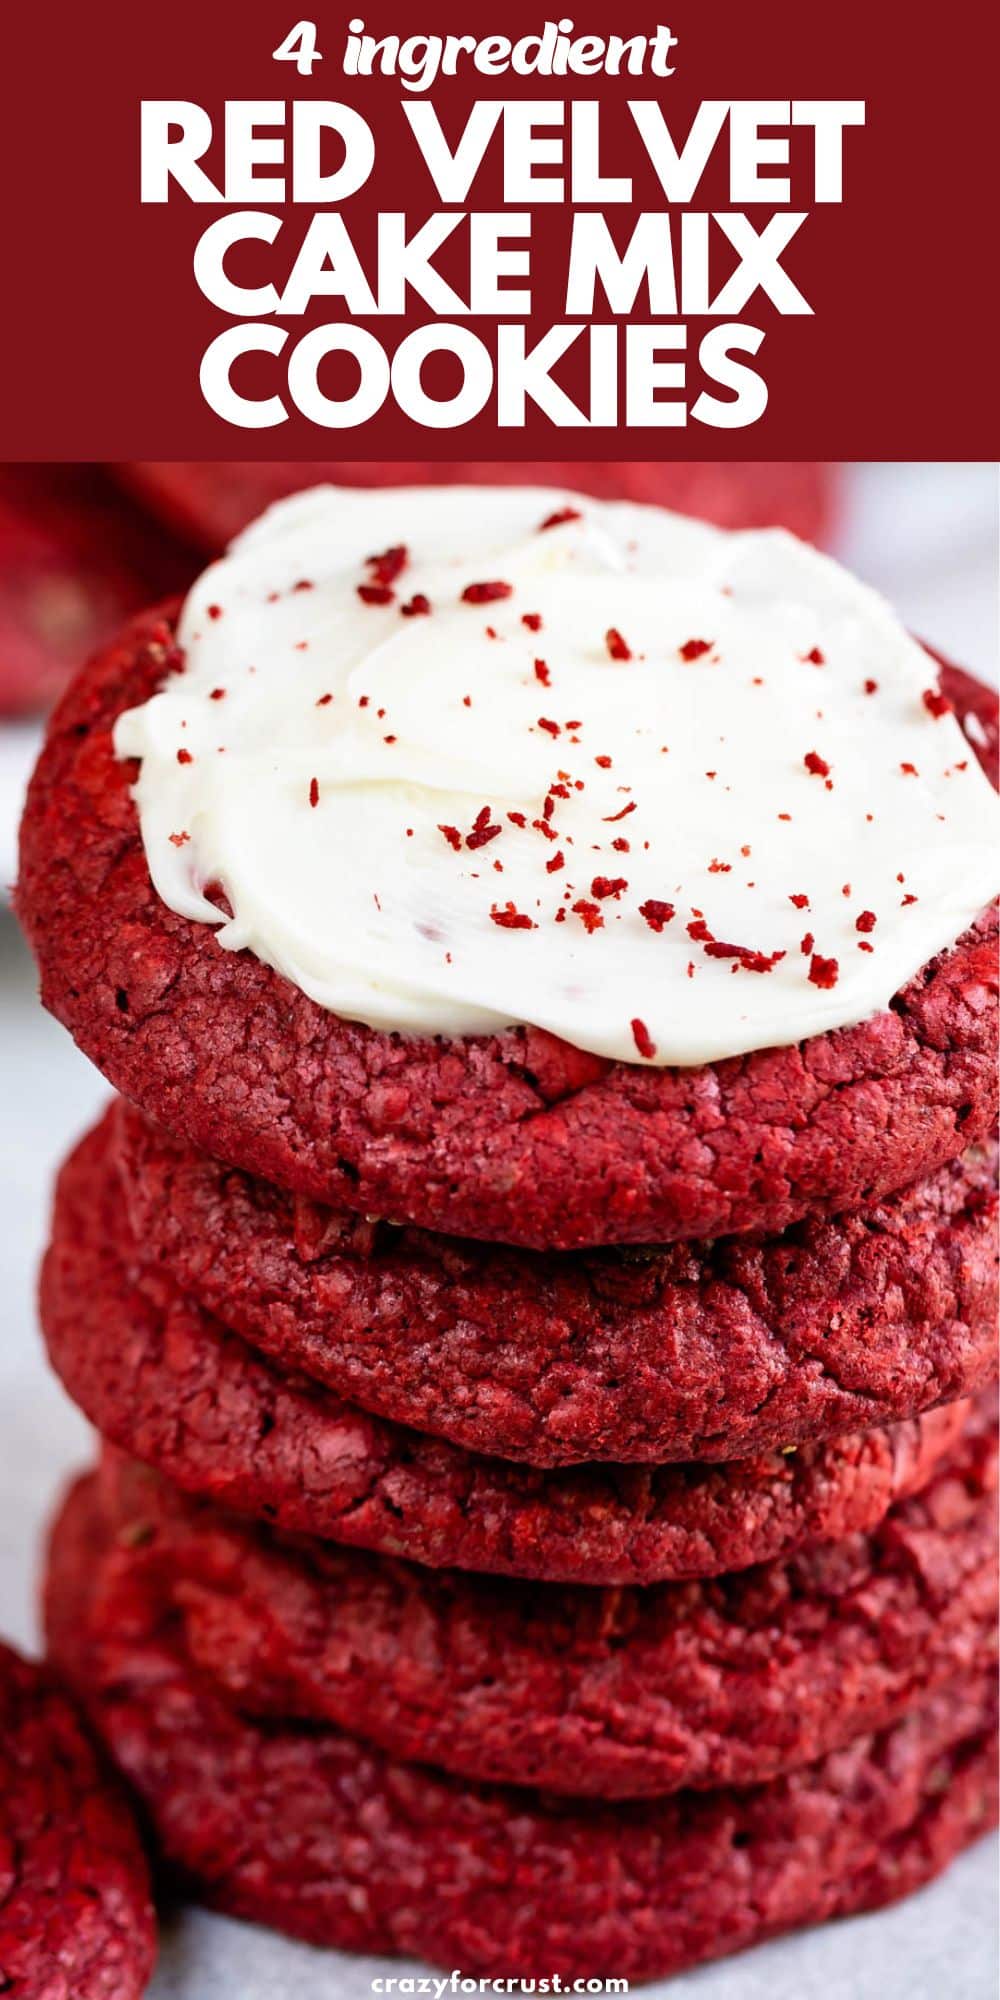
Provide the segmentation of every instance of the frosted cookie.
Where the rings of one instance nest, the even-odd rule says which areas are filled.
[[[179,626],[148,619],[85,670],[55,717],[24,816],[19,907],[41,963],[43,997],[115,1084],[175,1132],[278,1185],[364,1214],[539,1248],[716,1237],[859,1207],[931,1172],[986,1134],[995,1111],[995,916],[982,912],[995,886],[995,799],[972,750],[989,753],[990,696],[934,666],[873,593],[782,534],[727,535],[658,510],[584,503],[524,489],[344,493],[316,489],[266,515],[190,593]]]

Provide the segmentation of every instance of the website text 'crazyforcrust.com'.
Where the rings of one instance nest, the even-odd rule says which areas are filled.
[[[493,1979],[468,1977],[455,1970],[449,1976],[409,1974],[380,1976],[372,1979],[370,1991],[377,1995],[427,1995],[439,2000],[448,1993],[517,1995],[532,1994],[629,1994],[631,1985],[627,1978],[581,1978],[566,1981],[556,1972],[546,1976],[528,1979],[498,1977]]]

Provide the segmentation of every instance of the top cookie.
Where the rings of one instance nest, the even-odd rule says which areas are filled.
[[[595,902],[578,897],[569,911],[550,893],[548,915],[534,923],[509,889],[534,866],[488,815],[481,842],[446,823],[429,829],[420,820],[441,810],[443,770],[453,785],[456,757],[489,754],[490,731],[436,745],[424,718],[405,736],[417,683],[407,676],[415,661],[434,677],[433,649],[398,656],[401,633],[434,621],[422,614],[406,621],[391,583],[360,586],[379,621],[360,641],[352,626],[349,645],[371,647],[406,714],[402,737],[378,724],[377,741],[349,726],[338,738],[291,713],[306,690],[310,712],[351,698],[351,684],[314,700],[304,667],[301,681],[268,669],[259,681],[206,688],[203,707],[221,741],[202,745],[193,708],[191,733],[175,746],[163,730],[187,726],[173,699],[190,681],[174,681],[174,624],[154,614],[132,627],[109,653],[89,665],[56,714],[37,770],[23,826],[19,906],[42,967],[43,996],[112,1081],[172,1131],[286,1188],[360,1212],[530,1247],[665,1241],[765,1229],[775,1231],[810,1213],[835,1212],[884,1195],[954,1157],[988,1130],[995,1102],[995,920],[981,917],[904,984],[893,1000],[860,1018],[870,966],[895,962],[901,923],[890,904],[921,900],[894,887],[879,913],[865,909],[854,918],[865,891],[824,888],[826,932],[843,935],[840,993],[823,990],[837,963],[817,949],[805,980],[797,947],[765,953],[718,942],[701,910],[661,937],[675,913],[666,901],[632,907],[643,864],[663,827],[645,818],[653,839],[634,838],[625,878],[594,877]],[[345,820],[336,818],[323,833],[327,780],[302,778],[305,823],[288,824],[285,811],[296,815],[302,742],[308,754],[326,757],[336,813],[353,785],[361,797],[347,873],[363,885],[359,907],[381,915],[359,931],[354,902],[346,902],[340,931],[332,888],[322,936],[308,921],[318,898],[322,905],[327,854],[343,869]],[[378,891],[369,892],[371,851],[386,837],[385,800],[400,795],[422,846],[411,891],[403,877],[402,917],[383,925]],[[472,648],[487,704],[499,690],[503,717],[521,714],[513,630],[484,654],[476,631],[442,617],[440,644]],[[981,760],[996,750],[992,697],[952,669],[942,669],[943,702],[952,701]],[[137,767],[116,754],[112,734],[119,715],[146,702],[165,681],[169,693],[144,739],[142,829],[131,791]],[[604,730],[622,729],[622,716],[644,680],[604,681],[571,632],[567,676],[606,707]],[[206,872],[215,849],[203,837],[220,797],[226,838],[234,779],[239,798],[237,881],[228,863],[187,881],[180,872],[199,853]],[[618,991],[608,1006],[602,982],[635,965],[660,1009],[659,1054],[643,1019],[628,1021]],[[954,800],[960,827],[971,763],[950,718],[925,739],[928,755],[964,774],[941,802]],[[212,603],[208,576],[185,613],[189,661],[233,607]],[[425,892],[451,925],[463,983],[447,992],[435,925],[405,899]],[[259,608],[243,599],[226,628],[267,645],[266,602],[296,597],[296,583],[262,594]],[[818,924],[807,894],[784,893],[785,860],[780,863],[780,896],[768,885],[772,924]],[[260,716],[277,699],[290,707],[290,732],[269,766],[261,762]],[[861,814],[846,754],[829,833],[851,825],[856,858]],[[697,684],[676,677],[673,698],[705,714],[725,684],[706,680]],[[818,751],[797,782],[803,827],[827,782],[814,766],[824,762]],[[583,864],[589,827],[572,818],[571,802],[554,806],[578,832],[576,861],[569,834],[557,883]],[[666,843],[670,848],[669,800],[693,798],[708,837],[716,837],[712,811],[682,771],[667,804]],[[734,905],[731,866],[712,860],[720,929]],[[259,928],[247,916],[245,892],[259,866],[271,870]],[[578,940],[608,915],[585,993]],[[584,599],[603,606],[606,577],[585,567],[570,578]],[[710,536],[690,524],[678,529],[681,567],[715,562],[686,537]],[[836,587],[824,571],[816,600],[836,633],[843,633]],[[366,759],[399,746],[410,760],[400,782]],[[148,792],[157,729],[166,747],[167,790]],[[495,768],[498,797],[513,768],[517,734],[499,743]],[[737,607],[740,644],[757,643],[754,595]],[[888,824],[918,795],[904,777],[887,807]],[[541,768],[547,749],[539,730],[529,729],[523,755]],[[829,876],[828,857],[799,853],[795,867]],[[783,543],[746,559],[765,565],[790,560]],[[931,896],[913,923],[943,930]],[[248,563],[256,584],[258,531],[244,545],[243,575]],[[514,1015],[547,1019],[549,1027],[492,1025]],[[534,960],[522,957],[524,928],[540,933]],[[700,984],[683,978],[682,959],[697,953]],[[335,1011],[331,992],[357,992],[358,1005]],[[341,625],[331,641],[321,618],[317,649],[327,644],[336,660]],[[527,562],[532,590],[544,592],[536,557]],[[819,688],[835,684],[797,651]],[[172,907],[155,891],[142,840]],[[656,816],[664,811],[655,786],[643,795]],[[178,795],[168,780],[171,769],[193,788]],[[612,826],[615,849],[628,849],[631,837]],[[657,982],[674,980],[666,1013]],[[523,1011],[515,1005],[523,981],[533,988]],[[676,1045],[684,1067],[666,1065],[664,1053]],[[584,754],[559,747],[570,771]],[[497,895],[491,925],[478,903]],[[584,723],[559,724],[579,743]],[[275,870],[272,835],[282,846],[283,867]],[[928,667],[928,704],[941,700]],[[329,980],[331,921],[337,981]],[[493,680],[483,660],[506,659]],[[189,803],[191,828],[173,821]],[[698,1049],[734,1050],[702,1061]],[[738,895],[757,889],[757,878],[738,884]],[[657,611],[648,591],[634,605]],[[296,879],[297,859],[316,879]],[[824,1033],[797,1023],[833,1022]],[[613,761],[599,754],[588,759],[597,768]],[[589,772],[595,792],[607,774]]]

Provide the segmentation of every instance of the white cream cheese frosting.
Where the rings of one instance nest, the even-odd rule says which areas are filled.
[[[161,898],[180,915],[215,926],[220,948],[251,951],[324,1007],[382,1030],[455,1034],[533,1023],[606,1058],[689,1066],[816,1034],[872,1016],[938,950],[954,941],[997,888],[999,804],[951,713],[942,711],[934,665],[881,599],[835,564],[783,532],[725,533],[661,510],[538,489],[323,489],[282,501],[246,531],[190,591],[179,626],[182,669],[116,724],[116,753],[141,760],[135,796],[150,874]]]

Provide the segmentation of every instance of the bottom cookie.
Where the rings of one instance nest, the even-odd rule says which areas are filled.
[[[174,1624],[140,1559],[129,1591],[116,1564],[114,1591],[104,1590],[101,1565],[110,1545],[91,1481],[73,1491],[54,1529],[47,1582],[47,1624],[52,1654],[76,1684],[100,1733],[142,1799],[168,1862],[208,1904],[308,1939],[357,1951],[413,1954],[481,1976],[653,1979],[801,1925],[895,1900],[933,1876],[995,1819],[992,1677],[972,1676],[893,1725],[765,1787],[678,1795],[653,1805],[570,1807],[531,1792],[467,1785],[371,1751],[338,1730],[250,1724],[208,1691],[184,1658]]]
[[[127,1806],[98,1756],[73,1706],[47,1672],[0,1644],[0,1992],[25,2000],[136,2000],[145,1989],[155,1958],[155,1929],[145,1859]]]

